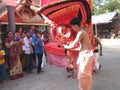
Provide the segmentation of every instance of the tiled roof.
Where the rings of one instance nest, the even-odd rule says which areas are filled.
[[[92,16],[92,24],[103,24],[112,22],[113,19],[117,17],[116,16],[119,14],[116,12],[109,12],[111,13],[107,13],[98,15]]]

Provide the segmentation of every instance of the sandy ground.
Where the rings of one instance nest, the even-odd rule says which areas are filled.
[[[36,70],[35,68],[34,71],[32,74],[28,74],[26,75],[22,78],[15,80],[8,80],[7,83],[4,84],[0,83],[0,90],[78,90],[77,79],[75,79],[69,78],[71,79],[66,78],[66,73],[65,69],[60,68],[53,66],[47,64],[45,68],[44,67],[45,72],[37,75]],[[93,82],[92,89],[90,90],[120,90],[120,56],[120,47],[119,45],[113,46],[103,46],[103,57],[102,55],[99,59],[99,61],[102,65],[101,71],[94,74],[93,77]]]

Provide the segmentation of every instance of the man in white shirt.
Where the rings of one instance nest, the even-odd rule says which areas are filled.
[[[30,32],[28,32],[27,31],[26,36],[24,39],[24,49],[26,60],[26,73],[31,73],[32,71],[32,60],[33,56],[32,58],[33,51],[32,44],[32,38],[30,36]]]

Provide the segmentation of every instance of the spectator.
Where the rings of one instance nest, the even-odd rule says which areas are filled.
[[[103,55],[102,52],[102,45],[100,41],[95,37],[94,36],[93,44],[95,48],[94,53],[94,62],[95,60],[94,72],[95,72],[101,69],[101,66],[98,61],[99,53],[101,57]],[[100,50],[99,48],[100,45]]]
[[[20,27],[17,32],[17,34],[16,32],[17,36],[21,37],[20,36],[22,35],[23,29]]]
[[[25,53],[26,61],[26,73],[32,73],[32,61],[33,57],[32,56],[33,52],[32,43],[32,38],[30,36],[30,32],[27,32],[25,37],[24,38],[24,44],[23,49]]]
[[[30,37],[33,37],[35,29],[35,26],[31,26],[30,29]]]
[[[34,46],[36,55],[37,55],[38,60],[37,73],[43,72],[42,71],[41,66],[42,62],[43,52],[43,46],[42,48],[43,44],[41,38],[42,37],[39,33],[37,29],[35,32],[35,37],[33,39]]]
[[[10,72],[10,78],[12,79],[16,79],[24,76],[23,75],[23,74],[21,65],[19,53],[20,49],[19,46],[19,42],[18,41],[14,41],[13,37],[13,33],[11,31],[10,33],[9,31],[8,36],[9,37],[5,38],[5,44],[7,48],[8,48],[10,53],[9,56],[9,60],[8,60]]]
[[[2,80],[4,84],[6,81],[6,75],[5,62],[5,52],[6,51],[2,50],[2,43],[0,43],[0,70],[2,74]]]

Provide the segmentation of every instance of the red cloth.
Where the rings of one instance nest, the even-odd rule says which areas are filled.
[[[64,56],[65,56],[64,50],[65,49],[61,47],[57,47],[60,46],[55,42],[50,42],[46,44],[45,45],[44,47],[46,51],[57,55]]]
[[[47,54],[48,62],[49,64],[57,66],[57,67],[66,68],[69,62],[67,61],[69,60],[68,57],[64,52],[64,48],[62,47],[58,47],[58,43],[54,42],[50,42],[46,44],[45,44],[44,48],[45,48]],[[74,60],[74,64],[76,67],[76,61],[78,54],[78,52],[74,51],[73,50]]]
[[[62,56],[48,52],[47,53],[48,63],[51,65],[55,65],[56,67],[65,68],[67,67],[68,63],[68,58],[66,56]]]
[[[48,4],[58,1],[61,1],[59,0],[41,0],[41,4],[42,6]]]
[[[56,67],[65,68],[67,67],[69,63],[68,60],[69,60],[67,56],[62,56],[58,55],[48,52],[47,53],[48,63],[51,65],[55,65]],[[78,56],[76,55],[74,58],[74,68],[76,68],[77,67],[76,62]]]

